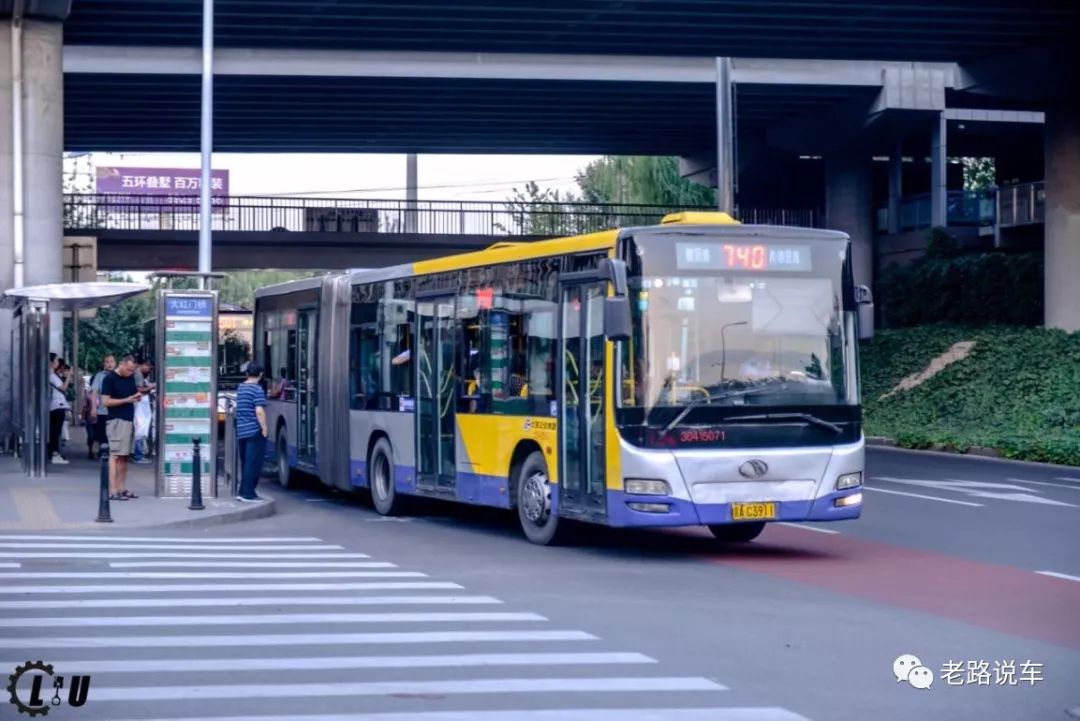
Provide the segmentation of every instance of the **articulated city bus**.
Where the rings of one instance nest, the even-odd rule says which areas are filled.
[[[665,217],[661,224],[527,243],[498,243],[485,250],[383,269],[346,272],[267,287],[256,294],[255,355],[268,372],[270,448],[283,486],[300,470],[315,475],[330,487],[368,489],[379,514],[397,514],[409,496],[424,496],[514,510],[529,541],[547,545],[565,534],[568,520],[624,527],[705,525],[722,541],[750,541],[771,521],[829,521],[859,517],[864,453],[858,380],[857,305],[866,290],[853,285],[849,239],[842,233],[814,229],[743,225],[720,213],[682,213]]]

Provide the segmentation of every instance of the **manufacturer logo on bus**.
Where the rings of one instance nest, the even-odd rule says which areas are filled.
[[[744,478],[755,479],[763,477],[768,471],[768,465],[763,460],[757,459],[745,461],[739,466],[738,471]]]

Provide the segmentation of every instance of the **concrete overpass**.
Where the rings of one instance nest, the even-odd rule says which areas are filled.
[[[944,0],[929,6],[902,0],[824,0],[814,3],[681,2],[594,0],[510,0],[499,3],[433,3],[422,0],[217,0],[215,21],[215,151],[560,152],[680,155],[687,176],[708,183],[733,175],[738,207],[824,207],[827,225],[852,234],[860,283],[873,281],[880,237],[874,231],[875,210],[884,199],[891,229],[899,230],[902,197],[927,192],[933,224],[947,223],[948,191],[957,187],[947,158],[960,155],[997,156],[1001,179],[1045,180],[1047,324],[1080,329],[1080,243],[1080,182],[1071,170],[1080,164],[1080,113],[1076,106],[1078,5],[1050,0]],[[21,147],[0,146],[4,179],[21,170],[25,244],[15,238],[16,184],[0,184],[0,284],[55,281],[60,275],[60,154],[66,150],[194,150],[198,148],[201,3],[196,0],[7,0],[0,7],[20,30],[0,37],[0,138],[14,138],[13,98],[20,97]],[[718,161],[727,111],[733,111],[734,157]],[[10,63],[15,37],[21,44],[21,70]]]

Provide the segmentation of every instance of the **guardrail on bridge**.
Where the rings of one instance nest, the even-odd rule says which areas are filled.
[[[501,236],[550,236],[586,233],[610,228],[657,224],[667,213],[685,210],[709,211],[710,207],[673,207],[656,205],[502,201],[366,199],[335,198],[223,196],[213,198],[213,229],[220,231],[294,231],[348,233],[402,233]],[[97,230],[198,231],[200,220],[197,196],[116,195],[112,194],[68,194],[64,196],[64,221],[66,230],[91,231]],[[745,222],[818,227],[821,215],[813,210],[768,209],[742,209],[735,214]]]

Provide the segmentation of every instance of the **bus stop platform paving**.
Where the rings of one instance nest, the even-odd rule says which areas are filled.
[[[230,496],[228,485],[219,478],[218,497],[203,496],[204,510],[189,510],[190,498],[159,498],[155,496],[154,465],[129,464],[127,488],[139,498],[123,501],[111,501],[109,507],[112,523],[98,522],[101,463],[72,452],[69,465],[50,465],[47,477],[31,478],[23,472],[19,459],[11,456],[0,457],[0,530],[55,530],[210,526],[266,517],[276,513],[276,502],[260,490],[263,502],[255,504],[243,503]]]

